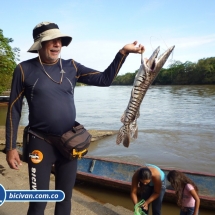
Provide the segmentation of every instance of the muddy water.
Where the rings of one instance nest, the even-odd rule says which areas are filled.
[[[116,147],[116,135],[97,145],[93,151],[93,155],[98,156],[118,157],[121,159],[139,160],[143,163],[152,163],[162,167],[172,167],[176,168],[202,172],[215,173],[215,119],[215,85],[200,85],[196,86],[152,86],[147,92],[140,108],[140,116],[137,121],[138,127],[138,139],[131,142],[129,148],[125,148],[121,145]],[[84,124],[86,128],[90,129],[111,130],[117,130],[123,125],[120,121],[121,116],[127,106],[130,96],[132,86],[112,86],[108,88],[102,88],[85,86],[85,87],[75,87],[75,100],[76,104],[77,120]],[[26,125],[28,122],[28,105],[23,105],[21,120],[19,125]],[[0,107],[0,125],[5,125],[6,111],[8,107]]]
[[[163,167],[171,167],[177,169],[182,169],[200,172],[215,173],[215,119],[215,85],[207,86],[152,86],[147,92],[140,109],[140,116],[137,121],[139,131],[137,140],[131,142],[129,148],[126,148],[121,145],[116,145],[116,134],[92,145],[88,155],[107,157],[112,159],[114,158],[130,162],[151,163]],[[132,86],[112,86],[108,88],[87,87],[79,87],[75,88],[75,100],[76,104],[77,120],[85,125],[88,129],[111,130],[117,130],[123,125],[120,121],[121,116],[127,106],[130,96]],[[83,192],[91,192],[88,194],[104,202],[110,202],[114,199],[113,203],[118,201],[126,207],[133,208],[128,197],[124,198],[118,193],[109,194],[109,190],[104,190],[93,188],[83,186],[77,189],[83,189]],[[165,215],[172,214],[170,215],[179,214],[178,208],[173,205],[164,204],[163,209]],[[22,116],[20,121],[20,125],[26,125],[28,122],[28,106],[23,104]],[[7,107],[0,107],[0,125],[5,125],[6,111]],[[210,215],[215,214],[215,212],[200,211],[200,214]]]
[[[174,146],[166,149],[166,145],[160,146],[160,150],[158,150],[156,145],[150,144],[145,144],[144,150],[139,153],[138,149],[140,143],[133,143],[136,148],[136,152],[134,155],[131,149],[131,152],[128,147],[128,152],[124,152],[123,148],[115,145],[115,141],[116,135],[112,135],[114,136],[104,138],[103,140],[94,142],[90,147],[87,155],[90,156],[109,158],[113,160],[119,160],[127,162],[142,163],[148,162],[156,164],[161,167],[176,167],[176,169],[185,169],[194,171],[198,171],[202,170],[206,172],[214,173],[214,166],[207,165],[207,163],[214,162],[209,159],[206,162],[206,153],[202,159],[203,160],[198,161],[198,150],[196,157],[192,158],[191,156],[190,161],[185,165],[181,155],[185,151],[186,153],[186,148],[178,147],[178,155],[176,149],[174,153],[175,157],[171,151],[172,147],[174,151]],[[116,206],[119,205],[133,211],[133,205],[131,201],[129,193],[119,192],[96,185],[89,184],[85,183],[77,183],[75,188],[81,192],[103,203],[110,203]],[[162,215],[180,215],[180,209],[176,204],[163,202],[162,207]],[[215,215],[215,211],[200,208],[200,215]],[[155,153],[157,151],[164,151],[167,153],[160,153],[159,155]],[[200,166],[194,166],[197,162]],[[206,164],[206,166],[203,165],[202,162]],[[151,210],[149,215],[152,215]]]

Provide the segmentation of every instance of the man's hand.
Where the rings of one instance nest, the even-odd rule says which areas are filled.
[[[13,169],[19,170],[18,166],[23,164],[21,163],[19,155],[16,149],[12,149],[12,150],[7,151],[6,155],[6,159],[8,163],[8,164],[12,170]]]
[[[130,44],[125,45],[120,51],[121,53],[125,55],[131,53],[137,53],[141,54],[143,53],[145,49],[144,46],[143,47],[140,43],[137,47],[137,41],[134,42]]]

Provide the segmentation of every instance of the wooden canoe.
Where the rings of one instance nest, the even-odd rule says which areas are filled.
[[[8,96],[0,96],[0,103],[7,102],[9,102],[9,98],[11,97]]]
[[[78,161],[77,180],[101,185],[107,187],[116,189],[128,192],[130,192],[131,186],[131,181],[133,174],[137,169],[141,167],[141,165],[137,164],[118,161],[93,157],[86,156]],[[200,199],[201,200],[200,207],[208,209],[215,209],[215,174],[209,174],[197,172],[193,172],[182,170],[180,170],[188,176],[198,186]],[[164,201],[169,202],[176,202],[175,194],[169,182],[166,180],[167,187],[166,192],[164,197]],[[171,169],[166,168],[162,168],[166,175]]]

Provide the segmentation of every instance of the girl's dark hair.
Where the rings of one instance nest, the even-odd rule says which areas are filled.
[[[138,176],[139,180],[151,180],[152,176],[152,174],[149,168],[145,167],[143,169],[142,167],[139,171],[139,172]]]
[[[182,198],[184,189],[186,185],[187,184],[191,184],[194,188],[197,193],[198,193],[198,188],[193,181],[189,178],[183,173],[179,171],[173,170],[171,170],[167,175],[167,179],[170,183],[173,188],[174,188],[176,195],[177,199],[177,203],[179,207],[183,208],[182,205]]]

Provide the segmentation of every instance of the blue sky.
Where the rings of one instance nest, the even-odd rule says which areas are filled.
[[[35,57],[36,54],[27,53],[27,51],[33,43],[32,32],[33,28],[39,23],[43,21],[55,22],[63,33],[73,36],[73,42],[67,47],[63,47],[61,54],[62,58],[67,59],[73,58],[75,60],[86,66],[102,71],[108,66],[113,59],[115,55],[123,46],[136,40],[145,46],[144,57],[148,58],[157,46],[161,46],[161,53],[171,46],[175,44],[175,50],[166,63],[165,67],[175,61],[187,62],[186,61],[196,62],[200,59],[215,56],[215,0],[189,0],[185,1],[173,0],[89,0],[81,0],[77,1],[69,0],[58,1],[54,0],[8,0],[1,2],[0,15],[0,29],[2,29],[5,37],[9,37],[14,39],[11,47],[17,47],[21,49],[20,56],[21,61]],[[140,67],[140,55],[130,54],[121,69],[119,74],[124,74],[128,72],[133,72]]]

